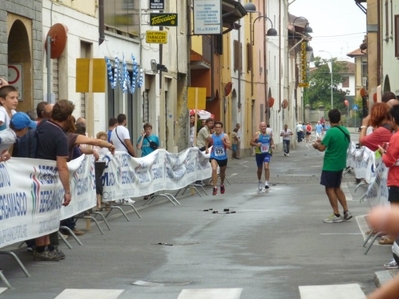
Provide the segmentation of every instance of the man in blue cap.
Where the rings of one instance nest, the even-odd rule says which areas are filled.
[[[0,132],[0,162],[4,162],[10,158],[10,155],[8,151],[11,147],[16,141],[18,137],[22,137],[27,133],[29,128],[36,129],[36,122],[31,120],[27,114],[23,112],[17,112],[11,117],[10,124],[8,128]]]

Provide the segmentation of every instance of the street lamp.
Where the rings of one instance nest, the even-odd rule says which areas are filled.
[[[321,50],[318,52],[324,52],[329,54],[331,58],[331,64],[330,71],[331,77],[331,81],[330,85],[331,83],[330,89],[331,87],[331,109],[333,109],[333,58],[331,53],[325,50]]]
[[[254,25],[257,20],[261,18],[263,18],[269,20],[271,24],[271,28],[268,29],[266,35],[267,36],[277,36],[278,33],[277,33],[276,29],[274,29],[273,23],[270,18],[269,18],[266,16],[258,16],[257,19],[256,17],[252,23],[251,32],[251,42],[253,46],[255,44],[254,37]]]

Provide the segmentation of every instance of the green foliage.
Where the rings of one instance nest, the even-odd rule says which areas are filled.
[[[331,110],[331,75],[329,65],[331,63],[329,58],[328,60],[319,57],[315,57],[314,62],[315,68],[310,69],[308,77],[309,83],[309,88],[306,88],[304,94],[304,103],[310,105],[312,109],[317,109],[320,105],[324,106],[326,111]],[[333,81],[333,107],[338,109],[345,113],[347,109],[344,103],[345,97],[347,93],[346,90],[338,90],[337,86],[344,81],[341,74],[347,70],[345,62],[340,62],[333,58]]]

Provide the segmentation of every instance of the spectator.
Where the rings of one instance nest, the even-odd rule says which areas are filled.
[[[394,93],[390,91],[387,91],[383,93],[381,100],[382,103],[386,103],[390,100],[393,99],[397,99]]]
[[[323,125],[319,122],[318,121],[315,127],[316,137],[317,139],[321,139],[322,135],[322,133],[324,129]]]
[[[133,157],[137,156],[136,155],[130,139],[130,135],[129,131],[126,127],[127,122],[125,114],[119,114],[117,118],[118,124],[112,132],[111,137],[111,143],[115,145],[115,150],[118,151],[122,151],[128,153]]]
[[[67,164],[68,154],[68,141],[64,129],[64,127],[70,119],[74,108],[74,104],[67,100],[60,100],[55,104],[53,108],[51,120],[42,123],[37,129],[37,157],[41,159],[56,160],[56,166],[58,171],[59,177],[64,189],[64,200],[63,205],[66,206],[71,202],[71,194],[69,182],[69,172]],[[58,261],[65,258],[65,255],[55,246],[50,244],[50,235],[47,235],[36,238],[36,248],[33,254],[33,259],[41,261]],[[57,231],[56,233],[51,234],[52,244],[56,244],[58,241]]]
[[[115,118],[110,118],[109,121],[109,126],[107,134],[107,141],[110,142],[111,142],[111,136],[112,132],[118,124],[118,120]]]
[[[23,137],[27,133],[29,128],[36,129],[36,122],[32,121],[26,113],[22,112],[16,112],[11,118],[9,127],[7,129],[0,131],[0,162],[4,162],[10,158],[9,152],[8,151],[16,141],[18,137]]]
[[[198,134],[197,139],[197,147],[201,150],[199,151],[204,151],[206,142],[210,140],[210,131],[214,124],[214,120],[212,118],[208,118],[205,122],[205,126],[201,128]]]
[[[235,159],[240,159],[240,158],[237,154],[237,149],[239,145],[239,141],[238,132],[237,126],[236,128],[234,128],[232,133],[231,133],[232,151],[232,158]]]
[[[343,170],[346,168],[346,159],[348,146],[350,142],[350,135],[347,129],[344,127],[339,126],[341,115],[339,109],[331,109],[328,114],[332,127],[326,134],[323,140],[317,140],[313,145],[314,148],[322,152],[325,151],[320,184],[325,186],[325,190],[334,214],[322,221],[325,223],[338,223],[349,220],[352,216],[348,209],[345,194],[340,187],[341,183]],[[343,208],[343,216],[339,213],[338,201]]]
[[[141,150],[142,154],[141,156],[143,157],[148,155],[155,151],[157,149],[158,149],[160,145],[158,136],[152,134],[152,125],[149,123],[145,123],[143,126],[143,130],[142,135],[138,138],[137,143],[136,145],[138,150]],[[150,199],[149,198],[154,195],[152,194],[144,196],[144,200]]]
[[[190,146],[191,148],[194,144],[194,140],[195,134],[194,135],[195,129],[195,115],[190,115]]]
[[[0,105],[1,103],[0,110],[0,131],[6,129],[9,125],[12,115],[16,113],[16,110],[15,110],[18,105],[18,98],[19,94],[17,89],[13,86],[11,85],[8,85],[0,87]]]
[[[376,151],[379,145],[383,145],[383,143],[388,142],[392,135],[392,127],[390,123],[389,106],[385,103],[375,103],[372,107],[369,115],[363,119],[360,133],[359,138],[359,144],[368,148],[372,151]],[[374,129],[371,134],[366,136],[366,131],[369,126],[372,126]]]
[[[298,124],[296,126],[297,141],[298,143],[302,141],[303,139],[303,128],[301,123],[299,121]]]
[[[241,139],[241,133],[240,131],[241,127],[240,123],[237,123],[235,127],[237,130],[237,134],[238,140],[236,154],[237,159],[240,159],[240,155]]]
[[[306,134],[306,143],[310,143],[311,141],[312,127],[310,123],[308,122],[305,129],[306,131],[305,130]]]

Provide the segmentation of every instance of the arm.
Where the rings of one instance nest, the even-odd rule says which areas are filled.
[[[142,149],[142,147],[145,135],[146,135],[145,130],[144,132],[143,130],[142,135],[140,139],[136,145],[137,149],[140,150]]]
[[[323,144],[322,144],[320,140],[317,140],[314,144],[313,142],[313,147],[318,150],[318,151],[323,152],[325,151],[327,147]]]
[[[131,139],[125,139],[124,141],[130,153],[133,157],[137,157],[136,156],[134,149],[130,140]]]
[[[64,201],[63,205],[66,206],[70,203],[71,199],[70,187],[69,182],[69,172],[67,164],[67,157],[63,157],[57,156],[57,160],[56,161],[57,167],[59,174],[59,176],[65,192],[64,197]]]
[[[75,142],[80,145],[82,144],[86,144],[95,146],[104,147],[108,148],[113,155],[115,151],[115,149],[114,145],[104,140],[88,137],[84,135],[78,135]],[[92,153],[93,152],[89,153],[92,154]]]
[[[205,153],[208,154],[209,152],[208,148],[209,146],[209,139],[206,139],[205,142]]]
[[[260,135],[256,134],[255,134],[251,140],[250,145],[253,146],[260,146],[261,144],[257,142],[258,136]]]
[[[367,128],[369,125],[370,115],[369,115],[363,119],[362,122],[361,130],[359,136],[359,143],[360,145],[364,145],[364,139],[366,136]]]
[[[223,143],[226,148],[231,149],[232,146],[228,136],[226,133],[223,138]]]

